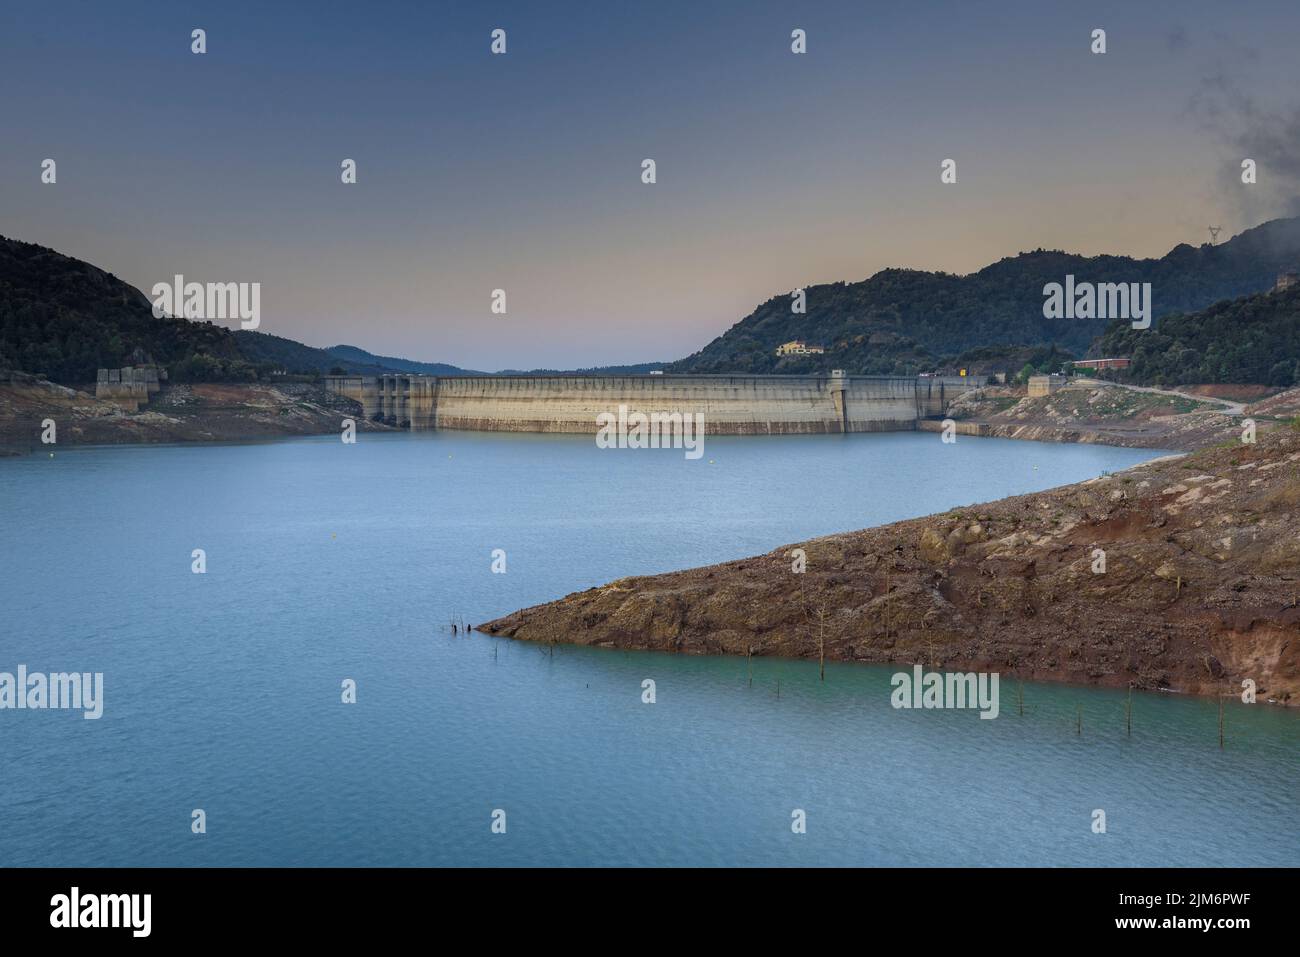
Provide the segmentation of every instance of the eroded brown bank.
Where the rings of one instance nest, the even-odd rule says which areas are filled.
[[[1232,443],[1176,458],[1160,459],[1108,477],[923,518],[789,545],[758,557],[662,575],[624,579],[496,619],[480,630],[523,640],[705,654],[791,656],[871,662],[920,662],[935,668],[996,671],[1025,678],[1203,693],[1240,693],[1243,678],[1255,680],[1261,700],[1287,701],[1300,692],[1300,434],[1288,428],[1261,436],[1257,444]],[[795,547],[807,552],[806,573],[791,572]],[[1105,552],[1104,572],[1097,572],[1098,550]]]

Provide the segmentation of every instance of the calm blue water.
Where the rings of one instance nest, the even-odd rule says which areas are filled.
[[[0,711],[0,865],[835,864],[1293,864],[1300,841],[1300,721],[1294,711],[1229,704],[1227,749],[1218,750],[1216,703],[1168,696],[1135,695],[1133,737],[1123,734],[1123,693],[1026,684],[1026,716],[1015,715],[1013,683],[1003,685],[1002,716],[989,722],[968,711],[896,711],[889,706],[889,669],[831,664],[821,685],[814,663],[756,660],[750,688],[745,662],[531,645],[448,632],[453,614],[472,623],[619,577],[735,558],[807,538],[1061,484],[1127,466],[1156,452],[965,438],[948,447],[932,434],[707,439],[704,460],[687,462],[680,451],[597,450],[589,437],[432,433],[221,446],[100,448],[0,460],[0,671],[103,671],[106,713],[98,722],[67,711]],[[190,573],[193,548],[207,550],[207,575]],[[507,574],[491,574],[491,549],[507,551]],[[190,833],[191,809],[207,812],[207,834]],[[342,679],[357,681],[357,704],[340,703]],[[642,679],[657,681],[657,704],[641,704]],[[793,809],[807,811],[807,834],[790,832]],[[1106,811],[1108,834],[1090,832],[1095,808]],[[507,833],[491,834],[491,813],[506,810]],[[1075,706],[1083,706],[1084,735],[1075,736]]]

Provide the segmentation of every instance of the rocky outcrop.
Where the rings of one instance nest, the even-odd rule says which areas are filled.
[[[935,668],[993,670],[1026,678],[1211,694],[1241,691],[1242,679],[1254,679],[1261,700],[1288,701],[1300,691],[1300,431],[1280,428],[1253,444],[1229,443],[1185,456],[1168,457],[1084,483],[874,528],[785,546],[765,555],[698,569],[622,580],[505,616],[481,627],[484,632],[525,640],[704,654],[766,655],[876,662],[920,662]],[[795,573],[795,548],[806,552],[806,572]]]

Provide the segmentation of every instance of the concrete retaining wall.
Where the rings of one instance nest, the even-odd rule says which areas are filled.
[[[805,377],[711,376],[631,376],[623,377],[566,377],[450,378],[438,380],[435,420],[437,428],[540,432],[596,433],[598,414],[617,413],[620,405],[627,405],[629,412],[702,414],[709,434],[774,434],[842,432],[841,420],[828,378]]]
[[[417,429],[432,428],[494,431],[596,433],[600,413],[618,414],[620,404],[630,412],[703,414],[708,434],[796,434],[911,430],[927,415],[941,414],[946,402],[976,384],[970,379],[851,376],[826,376],[709,375],[429,377],[400,375],[326,377],[327,386],[362,403],[364,415]]]

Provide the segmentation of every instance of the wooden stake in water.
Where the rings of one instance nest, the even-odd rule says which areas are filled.
[[[1219,713],[1218,717],[1219,743],[1220,748],[1224,749],[1224,714],[1223,695],[1219,694]]]
[[[1076,734],[1081,736],[1081,704],[1077,708],[1077,715]]]
[[[752,687],[753,678],[752,669],[752,646],[747,646],[747,653],[748,677],[748,684],[751,689]]]
[[[1018,708],[1018,714],[1022,717],[1024,713],[1023,700],[1023,679],[1018,682],[1017,698]]]
[[[1128,696],[1126,704],[1126,733],[1131,736],[1131,721],[1132,699],[1132,683],[1130,682],[1128,689]]]

